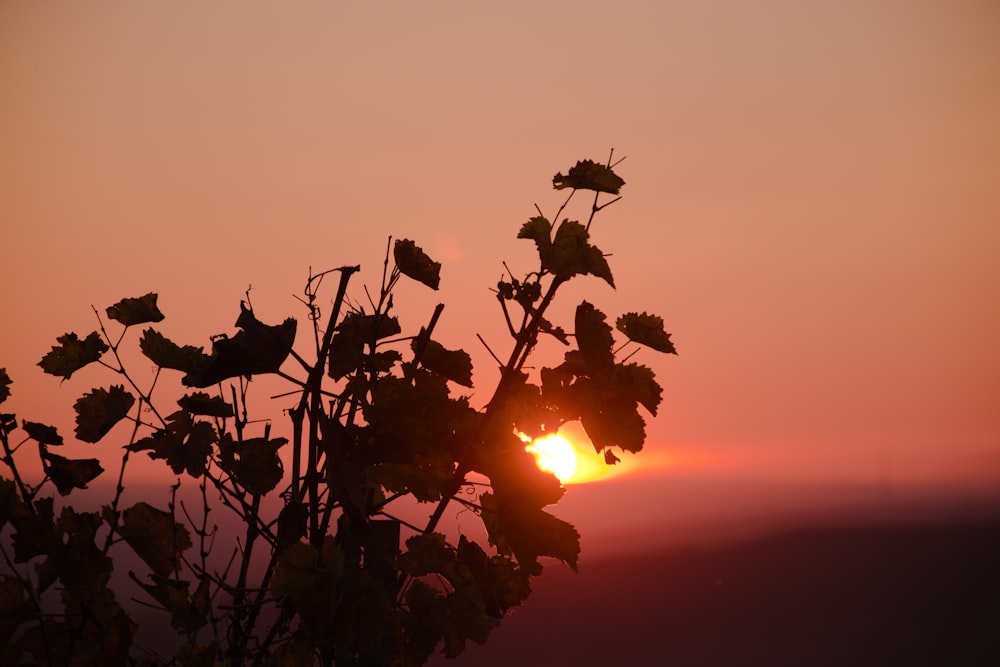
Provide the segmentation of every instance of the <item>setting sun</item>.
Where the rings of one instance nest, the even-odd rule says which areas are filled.
[[[543,470],[554,474],[560,481],[565,483],[572,478],[577,468],[577,452],[570,442],[560,434],[550,434],[537,439],[526,446],[526,450],[535,456],[539,467]]]
[[[527,443],[526,450],[535,456],[539,468],[555,475],[562,484],[577,484],[593,481],[606,475],[612,469],[604,461],[602,457],[590,450],[583,450],[577,447],[573,441],[560,433],[553,433],[533,440],[524,435],[519,436]]]

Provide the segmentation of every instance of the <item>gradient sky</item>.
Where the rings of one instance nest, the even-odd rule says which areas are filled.
[[[1000,487],[1000,7],[990,0],[845,2],[774,0],[468,3],[254,2],[7,2],[0,4],[0,213],[4,253],[0,266],[0,362],[15,380],[9,411],[72,432],[69,408],[80,392],[113,379],[91,370],[62,385],[34,366],[60,333],[94,329],[93,312],[122,298],[157,290],[166,319],[160,330],[180,343],[208,344],[208,335],[230,331],[247,286],[263,321],[305,315],[296,299],[307,272],[361,262],[364,281],[376,288],[387,237],[411,237],[444,265],[440,293],[406,283],[397,298],[410,331],[425,323],[437,301],[448,304],[437,333],[444,344],[469,350],[477,364],[477,397],[484,402],[495,377],[476,332],[502,351],[504,325],[491,294],[505,260],[516,270],[530,270],[535,249],[514,236],[537,204],[550,216],[562,200],[549,180],[579,159],[621,155],[624,199],[599,218],[592,241],[610,256],[618,290],[587,277],[564,298],[563,318],[585,297],[611,316],[644,309],[662,315],[681,353],[675,358],[644,351],[638,358],[658,371],[665,399],[635,471],[616,481],[572,487],[563,514],[588,534],[618,497],[646,524],[676,510],[680,489],[695,488],[723,514],[744,511],[755,484],[786,483],[807,506],[811,489],[833,484],[960,487],[986,493]]]

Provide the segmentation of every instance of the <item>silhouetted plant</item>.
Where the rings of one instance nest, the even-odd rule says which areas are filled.
[[[508,272],[496,285],[496,297],[514,344],[504,361],[495,355],[500,376],[491,398],[478,409],[453,389],[472,386],[472,359],[462,350],[448,350],[433,338],[442,304],[416,334],[404,336],[393,310],[393,291],[402,275],[437,290],[441,268],[410,240],[397,240],[386,254],[380,291],[367,307],[349,306],[348,284],[360,267],[346,266],[308,277],[303,300],[313,335],[295,352],[297,322],[290,318],[275,326],[260,322],[248,301],[242,302],[234,336],[213,336],[211,350],[176,344],[148,325],[164,320],[155,294],[123,299],[104,312],[122,328],[113,334],[95,309],[100,329],[83,336],[65,333],[38,366],[63,380],[95,361],[118,375],[120,383],[86,392],[75,404],[77,440],[101,444],[119,422],[131,423],[112,497],[99,512],[79,511],[42,493],[50,482],[64,498],[105,472],[99,459],[61,457],[62,437],[53,426],[0,415],[3,458],[11,477],[0,479],[0,544],[8,571],[0,575],[0,634],[3,664],[364,665],[421,666],[435,650],[458,656],[468,640],[482,643],[508,610],[524,601],[545,556],[577,568],[579,537],[573,526],[544,511],[565,493],[556,477],[540,470],[518,434],[535,437],[577,420],[609,463],[617,461],[613,449],[638,453],[646,435],[639,405],[655,415],[662,393],[650,368],[622,359],[604,314],[585,301],[577,307],[571,333],[545,318],[561,285],[580,275],[593,275],[615,285],[605,255],[589,241],[591,224],[625,182],[608,166],[584,160],[553,179],[554,188],[572,190],[551,221],[538,212],[517,233],[537,245],[539,268],[518,279]],[[165,509],[144,501],[121,507],[129,455],[139,452],[163,461],[177,477]],[[178,637],[176,654],[165,658],[133,645],[136,627],[118,598],[136,594],[164,611]],[[270,423],[249,420],[246,394],[252,376],[275,373],[290,384],[287,437],[272,437]],[[626,338],[663,352],[675,353],[660,317],[630,312],[616,320]],[[457,503],[482,519],[488,546],[461,534],[451,540],[438,528],[450,504]],[[569,348],[562,363],[530,377],[527,363],[541,336],[550,336]],[[239,546],[219,558],[213,511],[222,505],[240,521]],[[108,585],[122,550],[132,550],[149,571],[129,574],[135,588],[113,591]],[[141,388],[120,354],[128,341],[156,366],[147,388]],[[579,189],[595,192],[587,221],[556,221]],[[181,373],[177,410],[161,397],[163,372]],[[393,509],[408,498],[426,508],[422,525],[403,519]],[[200,513],[175,500],[183,479],[197,486]],[[327,316],[321,313],[319,291],[325,278],[340,279]],[[39,456],[43,479],[30,483],[21,457]],[[9,396],[10,377],[0,368],[0,403]],[[280,488],[280,503],[261,503]]]

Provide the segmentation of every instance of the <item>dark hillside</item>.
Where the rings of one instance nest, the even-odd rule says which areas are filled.
[[[801,529],[718,550],[581,564],[580,576],[555,566],[537,582],[535,595],[494,633],[485,647],[471,646],[459,660],[434,662],[453,666],[562,665],[577,667],[617,665],[776,666],[1000,665],[1000,519],[958,523]]]

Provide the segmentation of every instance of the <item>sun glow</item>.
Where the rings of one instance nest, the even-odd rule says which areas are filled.
[[[566,482],[573,477],[577,467],[577,457],[575,448],[563,437],[557,434],[550,434],[536,439],[524,448],[536,457],[537,464],[540,469],[552,473],[562,482]]]
[[[543,436],[533,441],[525,435],[520,436],[527,444],[524,449],[535,456],[538,467],[542,470],[554,474],[562,484],[576,484],[592,481],[604,476],[610,470],[601,457],[594,452],[579,450],[573,442],[561,434],[555,433]]]

